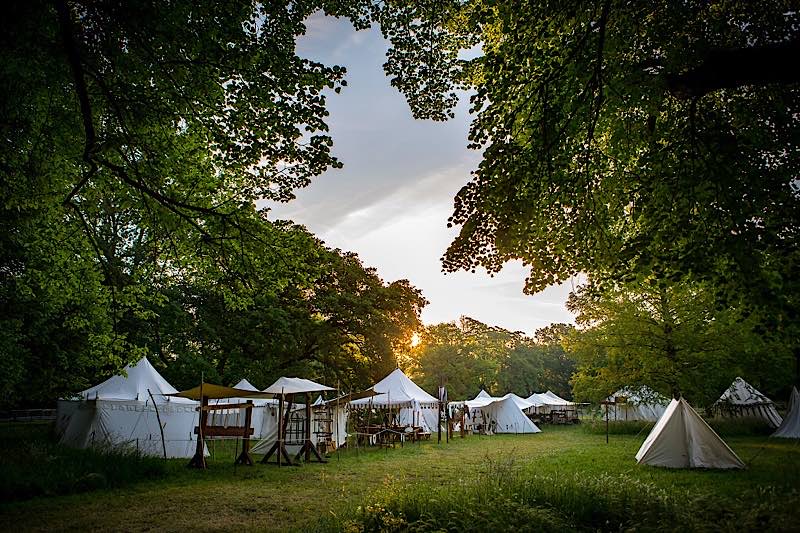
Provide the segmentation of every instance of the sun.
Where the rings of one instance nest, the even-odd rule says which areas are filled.
[[[421,344],[421,336],[417,333],[416,332],[412,334],[411,340],[410,342],[411,348],[415,348]]]

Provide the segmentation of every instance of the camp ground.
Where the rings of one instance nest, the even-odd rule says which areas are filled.
[[[243,378],[232,386],[205,383],[177,392],[145,358],[118,375],[84,391],[77,399],[60,401],[55,426],[63,447],[125,452],[133,450],[140,461],[169,461],[179,468],[149,489],[154,499],[170,487],[172,478],[183,487],[204,479],[216,488],[215,502],[232,506],[242,490],[273,500],[278,493],[272,484],[290,482],[295,497],[282,504],[286,512],[276,519],[272,503],[259,508],[250,516],[209,514],[204,507],[190,515],[217,529],[254,526],[281,529],[299,527],[340,527],[340,521],[303,512],[302,503],[313,501],[318,508],[334,511],[345,502],[359,503],[359,495],[320,490],[317,480],[349,479],[376,494],[388,486],[385,476],[417,476],[420,469],[439,469],[461,479],[492,468],[495,460],[514,462],[514,477],[527,470],[557,474],[577,466],[589,474],[619,470],[668,490],[675,482],[696,484],[698,490],[746,491],[752,477],[800,474],[800,466],[785,462],[796,453],[796,397],[774,436],[726,437],[711,427],[718,415],[705,420],[683,397],[669,402],[648,386],[624,387],[585,412],[574,425],[547,422],[535,409],[568,407],[575,403],[548,393],[531,394],[526,398],[512,392],[494,396],[482,389],[471,399],[441,402],[398,368],[365,390],[349,392],[306,378],[282,377],[262,390]],[[37,505],[41,510],[29,523],[44,526],[60,519],[61,512],[40,501],[0,510],[11,518]],[[102,528],[110,526],[110,515],[123,513],[135,529],[146,519],[136,511],[122,509],[101,495],[98,501],[113,514],[91,519]],[[151,525],[157,529],[184,522],[180,498],[165,505],[169,522],[157,518]],[[640,424],[636,432],[604,434],[604,429],[615,424]],[[422,490],[414,483],[391,481],[392,490]],[[661,472],[696,472],[684,481]],[[207,470],[206,477],[199,477],[186,465]],[[729,472],[724,479],[710,476],[711,471]],[[657,507],[634,512],[668,513]],[[94,515],[85,509],[76,524]],[[619,515],[613,519],[623,524],[630,518]],[[708,510],[692,507],[700,517]],[[784,520],[779,512],[772,520]],[[616,413],[607,421],[605,413]]]
[[[0,521],[3,531],[408,533],[415,532],[800,532],[800,0],[390,0],[10,0],[0,15]]]

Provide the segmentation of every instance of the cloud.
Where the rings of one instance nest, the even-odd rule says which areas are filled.
[[[426,324],[454,320],[464,315],[514,331],[532,332],[553,322],[573,322],[563,304],[573,284],[568,283],[532,296],[522,293],[528,270],[519,262],[511,262],[493,278],[482,272],[442,274],[440,259],[458,230],[446,227],[456,193],[469,179],[481,155],[466,149],[469,120],[466,100],[459,105],[456,118],[446,123],[414,120],[403,97],[389,83],[382,71],[386,43],[376,30],[354,32],[348,22],[313,16],[308,20],[309,32],[298,46],[306,56],[327,64],[340,63],[348,68],[348,86],[340,95],[329,95],[329,123],[335,152],[345,165],[343,169],[326,172],[297,194],[297,199],[287,204],[271,205],[271,218],[287,218],[307,226],[330,246],[357,252],[366,265],[373,266],[385,280],[407,279],[421,290],[431,303],[422,314]]]

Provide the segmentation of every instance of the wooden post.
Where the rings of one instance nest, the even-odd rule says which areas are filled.
[[[438,403],[438,408],[437,429],[437,444],[441,444],[441,416],[442,406],[441,399]]]
[[[234,465],[239,464],[250,466],[253,466],[253,462],[249,453],[250,445],[249,433],[251,426],[253,404],[252,400],[245,402],[249,405],[245,408],[245,417],[243,442],[242,451],[235,461]]]
[[[196,429],[197,435],[197,442],[196,451],[188,466],[195,468],[203,469],[207,468],[204,452],[205,448],[204,443],[205,428],[207,424],[207,420],[208,410],[204,408],[208,406],[208,396],[202,396],[200,408],[199,421]],[[202,382],[201,384],[201,395],[202,395]]]
[[[305,438],[310,445],[311,443],[311,418],[312,414],[311,403],[311,395],[308,391],[305,394],[305,411],[306,415],[305,426]],[[305,446],[305,462],[309,462],[311,454],[310,446]]]
[[[292,401],[290,395],[285,417],[283,413],[283,403],[286,396],[282,391],[279,402],[278,425],[278,437],[276,441],[263,458],[260,463],[267,464],[273,453],[277,454],[276,460],[279,467],[282,466],[284,459],[288,466],[297,466],[292,461],[286,449],[285,445],[286,429],[291,411]]]
[[[160,419],[159,411],[153,396],[149,388],[147,390],[155,409],[157,420],[159,426],[162,444],[163,456],[166,461],[167,457],[165,443],[165,439],[164,435],[163,426]],[[138,450],[138,438],[137,440],[137,452]]]

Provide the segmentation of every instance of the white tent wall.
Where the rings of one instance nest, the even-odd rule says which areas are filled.
[[[706,468],[723,469],[744,468],[742,461],[694,410],[683,398],[671,402],[642,445],[636,455],[636,460],[640,464],[670,468]]]
[[[529,401],[510,393],[500,398],[491,397],[483,392],[474,398],[463,403],[470,411],[470,427],[479,424],[487,426],[493,433],[537,433],[541,431],[527,416],[522,409],[534,405]]]
[[[259,432],[261,436],[252,448],[253,453],[265,454],[277,439],[278,425],[278,411],[277,400],[272,400],[270,404],[264,407],[261,427]],[[340,446],[346,444],[347,433],[348,411],[345,405],[340,405],[337,409],[335,405],[330,407],[330,411],[333,418],[332,429],[334,441]],[[292,408],[292,419],[299,420],[305,420],[305,406],[294,404]],[[319,444],[320,436],[313,433],[315,430],[312,422],[312,433],[311,440],[315,445]],[[300,444],[286,446],[289,453],[296,453],[300,448]],[[322,416],[317,409],[312,409],[312,417]]]
[[[65,407],[71,411],[70,418],[61,436],[60,443],[79,448],[97,447],[102,448],[115,448],[139,452],[145,455],[163,456],[162,439],[158,421],[159,416],[163,427],[165,452],[168,458],[190,458],[194,453],[196,446],[196,437],[193,432],[198,422],[198,413],[193,405],[181,404],[158,404],[158,417],[153,402],[98,400],[90,400],[75,402],[63,402],[73,404]]]
[[[347,434],[347,424],[349,416],[349,411],[345,405],[330,405],[333,421],[333,425],[332,429],[333,435],[333,439],[337,447],[339,447],[346,444]]]
[[[431,433],[437,431],[438,421],[438,399],[427,393],[417,385],[398,368],[374,385],[372,389],[379,395],[372,397],[364,398],[350,402],[352,408],[390,408],[398,410],[398,424],[420,426],[424,432]],[[443,425],[441,431],[446,431]]]
[[[143,454],[159,456],[163,454],[161,434],[158,421],[160,417],[164,435],[167,457],[191,458],[194,453],[197,438],[193,431],[198,422],[199,414],[196,410],[198,403],[187,399],[164,396],[177,392],[152,366],[146,357],[135,364],[126,366],[124,375],[114,376],[100,384],[80,393],[81,401],[62,400],[57,403],[56,429],[60,434],[60,442],[66,445],[82,448],[93,446],[123,448],[129,450],[138,450]],[[157,416],[154,401],[158,408]]]
[[[490,424],[494,433],[503,434],[537,433],[541,431],[522,411],[512,398],[506,397],[476,409],[482,413],[483,423]]]
[[[669,404],[669,399],[647,387],[643,386],[638,388],[626,387],[609,396],[606,400],[613,402],[621,398],[625,399],[624,403],[617,403],[613,405],[608,405],[609,419],[613,421],[644,421],[655,422],[660,419]]]
[[[712,407],[713,416],[724,418],[748,418],[762,420],[774,429],[779,427],[782,422],[782,418],[778,413],[773,403],[770,399],[740,377],[737,377]]]
[[[781,424],[777,430],[773,433],[772,437],[800,439],[800,393],[795,386],[790,397],[789,409]]]
[[[614,405],[609,405],[609,419],[612,421],[645,421],[654,422],[660,419],[664,412],[666,407],[662,405],[640,404],[616,404]]]

